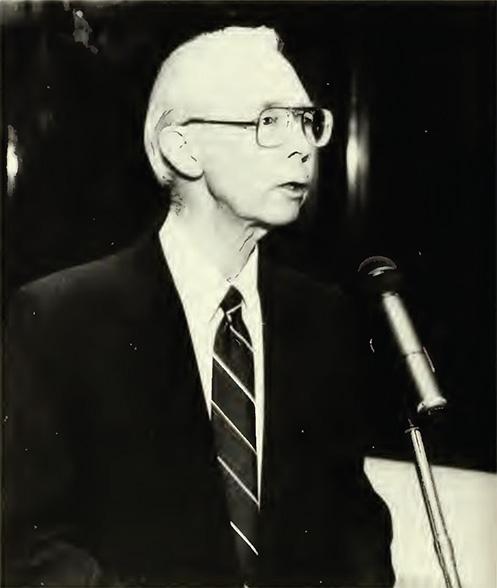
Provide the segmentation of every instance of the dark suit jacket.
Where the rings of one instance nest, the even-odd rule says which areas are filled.
[[[234,586],[240,584],[220,475],[217,469],[211,429],[185,316],[156,236],[145,236],[135,245],[112,256],[57,273],[23,287],[14,300],[10,314],[6,358],[7,383],[4,398],[4,585],[111,586]],[[260,569],[254,584],[273,586],[391,586],[394,580],[390,560],[391,527],[389,513],[363,474],[364,437],[361,421],[362,372],[352,313],[343,295],[261,260],[259,281],[264,322],[265,361],[265,428],[261,507]]]

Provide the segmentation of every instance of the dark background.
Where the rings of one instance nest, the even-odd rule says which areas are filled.
[[[197,33],[232,24],[273,26],[283,38],[285,50],[316,102],[332,108],[335,118],[334,139],[322,152],[319,190],[300,222],[269,237],[264,245],[272,254],[319,279],[350,284],[358,264],[365,256],[381,254],[394,258],[406,277],[406,296],[451,407],[445,422],[432,431],[431,454],[434,462],[495,471],[495,97],[495,3],[269,3],[112,3],[52,2],[2,5],[3,156],[9,143],[16,150],[19,166],[14,184],[3,177],[3,286],[5,302],[17,286],[38,276],[115,251],[133,241],[163,211],[165,203],[148,167],[142,146],[142,128],[149,92],[161,60],[174,47]],[[378,455],[399,458],[409,457],[401,417],[393,400],[399,393],[384,367],[385,385],[371,387],[380,407]],[[369,162],[355,183],[347,181],[347,142],[355,122]]]

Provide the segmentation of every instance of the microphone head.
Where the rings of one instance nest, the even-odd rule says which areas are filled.
[[[361,286],[367,293],[375,295],[385,292],[397,291],[401,285],[402,280],[397,268],[397,264],[390,258],[383,256],[372,256],[367,258],[358,266],[359,280]]]
[[[363,274],[374,276],[389,270],[394,270],[398,268],[394,261],[387,257],[383,256],[371,256],[362,261],[358,268],[358,273]]]

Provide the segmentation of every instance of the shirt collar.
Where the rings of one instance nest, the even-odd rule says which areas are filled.
[[[186,311],[194,314],[201,320],[208,322],[212,320],[218,309],[221,302],[230,286],[236,287],[240,292],[246,305],[250,308],[258,299],[257,283],[258,255],[258,248],[255,247],[247,262],[238,275],[230,279],[226,279],[195,244],[188,237],[177,221],[174,213],[169,213],[159,233],[160,242],[175,284]]]

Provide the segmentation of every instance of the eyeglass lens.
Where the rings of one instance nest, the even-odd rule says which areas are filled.
[[[310,144],[318,147],[322,146],[328,142],[331,129],[327,123],[325,110],[321,109],[303,110],[279,107],[275,107],[264,110],[259,117],[258,128],[258,141],[260,145],[269,147],[278,146],[284,143],[289,133],[297,122],[301,121],[302,129]]]

